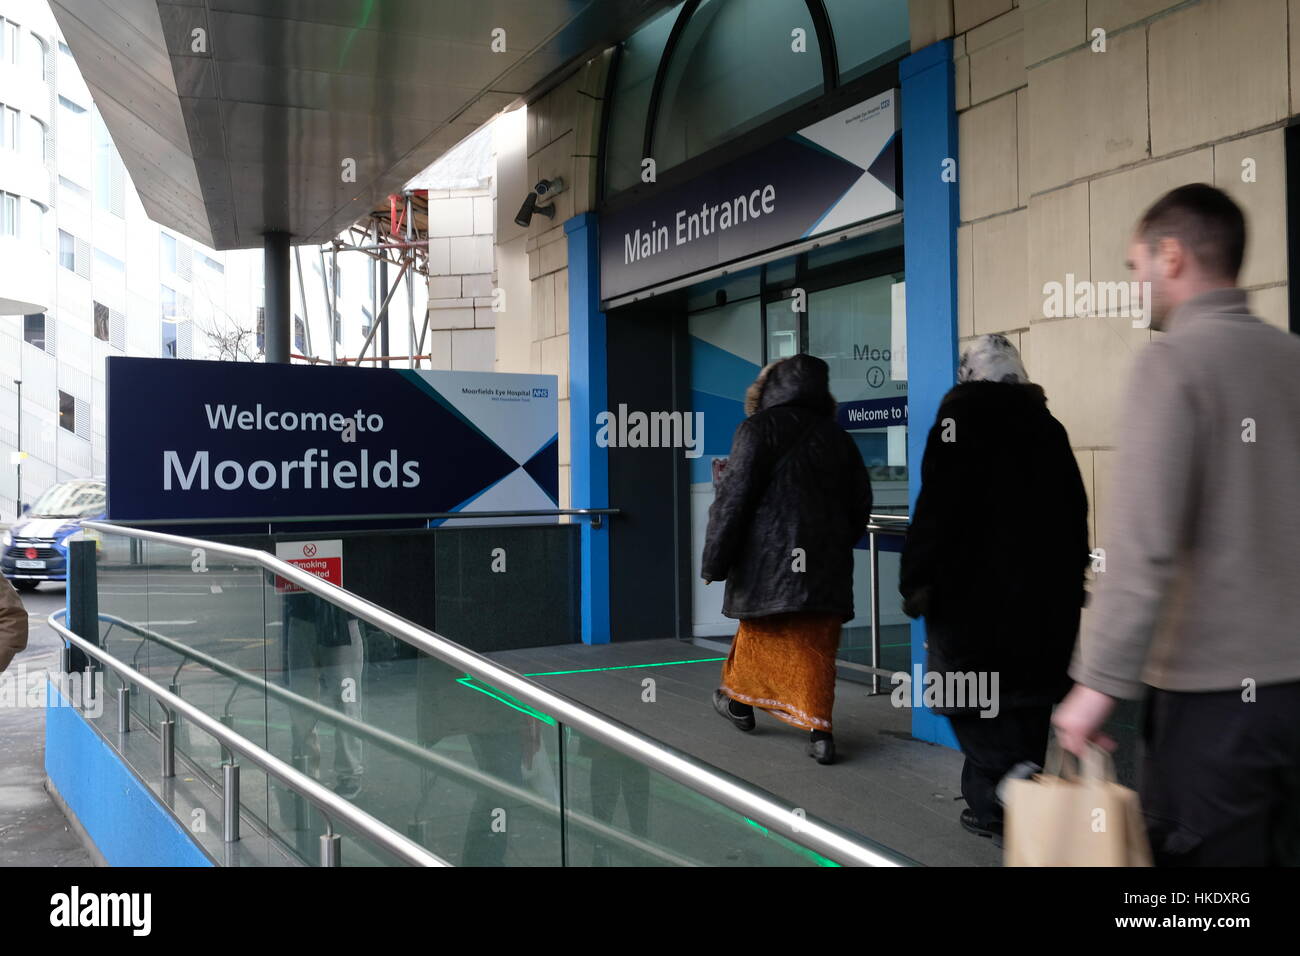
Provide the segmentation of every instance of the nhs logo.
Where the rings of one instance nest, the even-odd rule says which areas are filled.
[[[549,389],[545,387],[534,387],[532,390],[532,397],[537,398],[545,398],[549,397]]]

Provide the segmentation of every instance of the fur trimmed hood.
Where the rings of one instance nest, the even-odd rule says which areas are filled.
[[[763,368],[746,392],[744,408],[747,416],[752,416],[761,410],[782,405],[794,405],[820,411],[830,416],[834,416],[837,405],[829,390],[829,367],[824,360],[807,354],[799,354],[771,362]]]

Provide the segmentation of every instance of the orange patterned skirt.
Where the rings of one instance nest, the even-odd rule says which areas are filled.
[[[830,732],[836,673],[835,663],[842,623],[840,615],[797,612],[741,621],[722,671],[722,690],[735,701],[757,707],[786,722],[803,729]]]

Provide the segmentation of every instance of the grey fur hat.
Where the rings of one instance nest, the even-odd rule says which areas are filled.
[[[1002,334],[989,334],[978,337],[971,342],[961,358],[957,376],[958,382],[983,381],[1017,384],[1031,384],[1017,348]]]

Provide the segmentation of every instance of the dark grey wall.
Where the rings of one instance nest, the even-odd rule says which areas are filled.
[[[609,452],[609,503],[622,511],[610,523],[611,633],[615,641],[690,636],[690,589],[684,585],[689,571],[689,469],[682,449],[610,447]],[[689,371],[684,308],[679,296],[667,295],[612,311],[607,318],[608,390],[610,412],[625,403],[630,411],[689,411]]]
[[[415,623],[479,652],[569,643],[579,640],[578,538],[576,525],[493,526],[390,531],[338,531],[222,536],[214,539],[274,553],[276,541],[336,538],[343,540],[343,583],[346,589]],[[492,572],[492,551],[498,547],[505,550],[505,573]]]

